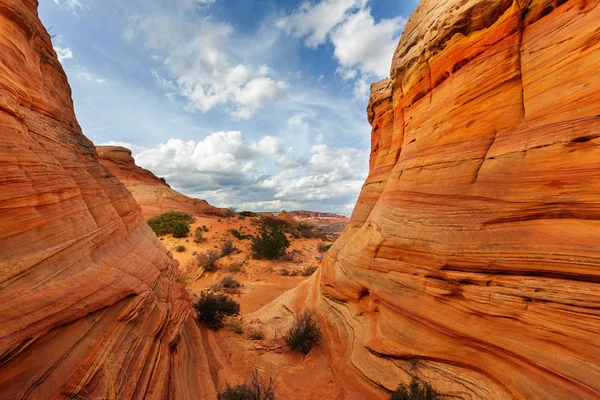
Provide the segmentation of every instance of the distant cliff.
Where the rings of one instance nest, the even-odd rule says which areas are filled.
[[[289,321],[289,309],[316,308],[320,316],[336,376],[347,383],[346,387],[369,398],[389,398],[387,392],[416,375],[431,382],[439,391],[467,399],[600,399],[600,120],[600,8],[598,0],[423,0],[408,22],[393,59],[391,78],[373,85],[368,114],[372,127],[371,169],[347,229],[325,256],[320,275],[256,314],[281,330]]]
[[[36,0],[0,0],[0,398],[5,399],[81,399],[104,398],[112,389],[117,399],[215,399],[216,395],[201,334],[192,317],[189,296],[176,278],[175,261],[142,218],[142,211],[126,188],[99,162],[93,143],[83,135],[75,117],[69,85],[52,46],[50,37],[38,19]]]
[[[131,193],[142,209],[144,216],[148,218],[161,213],[172,210],[185,212],[195,215],[222,215],[224,210],[212,206],[204,200],[190,198],[170,188],[167,182],[157,177],[150,171],[136,165],[129,149],[115,146],[96,146],[100,163],[109,169],[125,186]]]

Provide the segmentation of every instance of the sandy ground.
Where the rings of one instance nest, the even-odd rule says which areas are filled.
[[[227,383],[235,384],[247,381],[255,367],[263,377],[276,376],[277,399],[312,399],[321,397],[329,399],[348,399],[361,397],[348,396],[344,389],[334,382],[334,377],[324,350],[316,347],[308,356],[295,352],[290,352],[281,337],[253,340],[248,337],[253,323],[246,316],[262,307],[308,278],[299,274],[307,267],[319,267],[321,256],[317,247],[321,239],[294,239],[287,235],[291,242],[288,252],[297,251],[293,261],[279,261],[255,260],[250,255],[251,240],[237,240],[229,233],[229,229],[236,229],[243,233],[252,234],[256,231],[258,218],[230,218],[197,217],[188,238],[176,239],[169,235],[160,238],[179,262],[182,279],[194,297],[210,286],[218,282],[226,275],[232,275],[242,283],[241,293],[232,297],[241,304],[241,316],[237,319],[243,323],[244,330],[242,334],[235,333],[230,325],[216,332],[201,327],[211,363],[215,368],[218,387],[222,390]],[[194,263],[195,255],[212,249],[219,250],[226,240],[233,240],[239,251],[219,260],[219,269],[211,273],[203,273]],[[193,240],[193,231],[204,225],[209,229],[204,235],[205,240],[197,244]],[[233,274],[228,271],[229,265],[242,261],[245,272]],[[281,276],[281,268],[297,272],[299,276]],[[185,245],[185,252],[176,252],[175,247]]]

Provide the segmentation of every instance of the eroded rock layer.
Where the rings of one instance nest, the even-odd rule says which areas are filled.
[[[74,114],[68,82],[53,50],[50,38],[37,17],[37,0],[0,0],[0,395],[3,399],[116,398],[158,399],[173,398],[214,398],[215,394],[199,329],[191,319],[188,294],[176,280],[174,259],[143,221],[141,210],[125,187],[99,163],[94,146],[82,133]]]
[[[189,213],[193,215],[222,215],[224,210],[213,207],[204,200],[191,198],[174,190],[163,180],[157,177],[150,171],[137,166],[130,150],[123,147],[113,146],[96,146],[100,163],[109,169],[125,186],[131,193],[142,209],[143,213],[146,218],[168,211],[180,211]]]
[[[336,374],[351,384],[359,375],[374,390],[367,398],[381,398],[413,374],[430,381],[442,392],[468,399],[600,399],[600,132],[600,8],[598,0],[423,0],[407,25],[394,57],[390,79],[374,84],[368,114],[373,128],[370,171],[348,228],[325,257],[320,278],[282,299],[287,309],[314,307],[319,310]],[[274,304],[265,312],[277,315]]]

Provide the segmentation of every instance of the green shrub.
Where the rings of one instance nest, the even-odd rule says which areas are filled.
[[[178,245],[175,249],[175,251],[181,253],[179,252],[184,252],[186,249],[184,245]]]
[[[180,221],[176,221],[173,227],[172,234],[174,238],[181,238],[186,237],[189,232],[189,226],[186,222]]]
[[[198,244],[204,240],[202,228],[199,227],[195,229],[194,234],[194,242]]]
[[[174,232],[175,226],[178,222],[182,222],[187,226],[187,230],[186,235],[189,230],[189,224],[194,223],[194,218],[189,214],[181,212],[174,211],[170,211],[165,213],[155,216],[151,218],[147,221],[148,224],[158,236],[169,234]]]
[[[251,239],[253,236],[249,234],[242,234],[239,230],[235,229],[230,229],[229,231],[231,234],[233,236],[239,240]]]
[[[291,328],[284,337],[285,342],[291,350],[299,350],[306,354],[308,354],[313,347],[319,344],[322,338],[319,322],[314,316],[313,311],[306,311],[299,317],[297,317]]]
[[[300,233],[301,236],[305,238],[312,238],[316,235],[315,234],[314,226],[313,226],[309,224],[302,223],[300,223],[296,225],[296,227]]]
[[[255,213],[250,211],[243,211],[238,214],[239,216],[248,217],[256,217],[259,215]]]
[[[262,225],[256,237],[253,238],[252,251],[253,257],[260,259],[268,259],[272,260],[280,257],[284,254],[290,243],[282,229],[277,226],[272,226]]]
[[[240,304],[226,295],[208,292],[203,292],[199,300],[193,305],[197,313],[197,320],[207,325],[210,329],[217,330],[223,327],[223,319],[228,316],[238,315],[240,310]]]
[[[222,244],[221,248],[222,256],[227,256],[238,250],[234,245],[232,240],[227,240]]]
[[[258,369],[255,369],[252,375],[252,379],[250,383],[245,383],[232,386],[229,383],[224,390],[218,394],[217,400],[275,400],[275,394],[274,392],[276,387],[274,378],[271,377],[267,380],[263,380],[259,379]]]
[[[317,248],[320,253],[324,253],[328,251],[332,246],[332,244],[328,244],[323,242],[320,242],[317,247]]]
[[[443,396],[433,388],[431,384],[423,381],[417,377],[413,377],[411,381],[408,385],[402,384],[399,385],[395,392],[391,393],[390,400],[432,400],[443,399]]]
[[[217,263],[220,257],[219,253],[215,250],[208,250],[205,252],[197,255],[196,260],[197,266],[202,268],[208,272],[212,272],[216,270],[218,266]]]

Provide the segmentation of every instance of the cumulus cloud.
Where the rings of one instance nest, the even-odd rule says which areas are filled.
[[[289,84],[272,76],[272,71],[268,66],[262,65],[255,67],[234,62],[236,58],[229,52],[231,37],[234,31],[231,25],[207,19],[199,22],[190,23],[180,16],[163,13],[157,13],[141,18],[130,18],[124,34],[128,40],[134,40],[139,33],[142,37],[145,48],[152,53],[156,60],[160,61],[167,77],[163,77],[158,68],[154,68],[152,72],[159,86],[175,93],[186,101],[186,110],[206,112],[220,106],[225,107],[231,116],[237,119],[250,119],[263,107],[276,101],[286,93]]]
[[[346,205],[355,201],[367,174],[366,164],[360,161],[368,159],[368,152],[352,148],[331,148],[325,145],[315,145],[304,155],[296,154],[293,147],[285,149],[279,138],[267,135],[253,142],[238,131],[214,132],[200,141],[185,141],[174,138],[154,147],[146,148],[119,142],[106,143],[132,148],[137,164],[152,171],[158,176],[163,176],[176,189],[190,196],[205,199],[216,206],[231,206],[258,211],[303,208],[345,212]]]
[[[369,0],[322,0],[315,3],[305,2],[297,9],[289,15],[281,19],[277,26],[298,37],[304,38],[307,47],[315,48],[328,42],[332,44],[339,67],[336,73],[346,80],[355,82],[355,97],[364,97],[365,79],[372,81],[386,77],[388,72],[401,30],[405,27],[406,19],[400,16],[395,18],[376,21],[373,16],[369,4]]]

